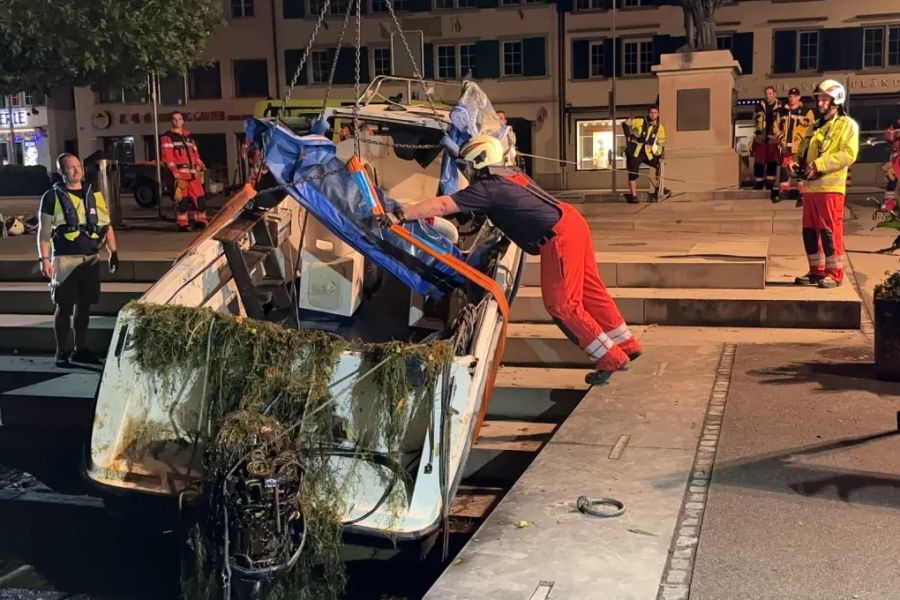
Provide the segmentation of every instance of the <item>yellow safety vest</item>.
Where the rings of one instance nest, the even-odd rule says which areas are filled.
[[[75,210],[80,228],[74,231],[67,224],[63,207],[60,199],[56,194],[61,193],[60,187],[54,190],[54,210],[51,220],[54,232],[59,234],[69,241],[73,241],[81,235],[86,235],[94,239],[100,239],[100,232],[88,227],[88,221],[85,211],[85,204],[80,197],[70,192],[65,192]],[[92,194],[97,212],[97,228],[105,227],[110,224],[108,208],[102,193],[98,191],[94,192],[89,188],[85,191]]]
[[[655,124],[651,124],[647,119],[641,118],[634,118],[629,121],[629,143],[635,144],[635,148],[632,155],[636,158],[643,152],[649,160],[654,157],[653,147],[656,145],[661,150],[665,143],[665,130],[659,119]]]
[[[804,183],[804,193],[846,193],[848,169],[857,159],[859,146],[859,125],[847,115],[837,115],[824,123],[821,119],[808,129],[804,138],[801,142],[798,154],[802,159],[801,164],[814,164],[820,176]]]

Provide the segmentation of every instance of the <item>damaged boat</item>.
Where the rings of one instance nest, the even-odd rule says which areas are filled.
[[[123,497],[151,495],[176,501],[191,526],[186,538],[193,551],[192,572],[185,583],[186,597],[209,597],[209,593],[262,598],[274,588],[292,589],[288,597],[335,598],[342,585],[341,542],[372,549],[369,557],[404,542],[423,543],[441,530],[485,411],[504,346],[507,313],[524,267],[524,254],[482,216],[390,225],[378,216],[399,205],[454,191],[467,184],[454,159],[454,148],[473,135],[490,134],[503,138],[503,128],[486,95],[471,81],[456,88],[453,107],[430,101],[403,104],[389,97],[391,85],[409,91],[410,80],[379,76],[368,87],[356,107],[326,107],[315,133],[299,135],[276,119],[247,121],[247,138],[261,151],[264,172],[255,190],[248,188],[235,196],[156,284],[118,316],[97,399],[87,475],[107,493]],[[337,130],[351,122],[354,136],[335,143],[324,129]]]

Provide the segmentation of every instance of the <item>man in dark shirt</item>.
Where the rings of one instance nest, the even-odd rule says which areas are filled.
[[[61,367],[69,366],[69,358],[78,363],[95,364],[101,363],[87,348],[86,339],[90,315],[90,305],[99,301],[100,289],[100,275],[98,255],[101,244],[105,242],[109,250],[109,270],[114,273],[119,265],[115,234],[109,220],[107,205],[101,193],[82,183],[84,172],[80,158],[66,152],[57,158],[57,168],[64,182],[57,183],[41,197],[38,233],[38,249],[42,275],[51,280],[51,297],[56,306],[54,317],[54,331],[56,339],[56,366]]]
[[[529,254],[541,256],[541,288],[544,305],[556,324],[595,361],[597,371],[585,379],[590,384],[604,384],[613,373],[641,354],[641,347],[630,331],[599,275],[590,228],[581,214],[570,205],[557,201],[517,168],[503,166],[503,150],[501,142],[492,136],[476,136],[460,149],[460,161],[470,184],[463,190],[407,206],[398,216],[402,220],[421,219],[459,213],[484,213],[512,241]]]

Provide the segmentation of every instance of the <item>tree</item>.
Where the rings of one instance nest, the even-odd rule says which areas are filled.
[[[16,93],[20,91],[48,92],[59,87],[91,85],[95,87],[118,86],[136,88],[145,85],[147,73],[155,71],[165,74],[184,71],[187,67],[201,63],[205,42],[222,22],[222,0],[76,0],[69,2],[54,0],[1,0],[0,5],[0,94]]]

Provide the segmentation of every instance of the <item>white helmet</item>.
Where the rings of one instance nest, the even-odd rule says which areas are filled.
[[[846,91],[844,86],[839,81],[829,79],[821,82],[817,85],[814,91],[814,94],[822,93],[830,97],[836,106],[840,106],[844,104],[846,99]]]
[[[504,151],[503,146],[500,140],[490,135],[478,135],[469,140],[459,151],[459,158],[463,160],[475,169],[481,169],[489,166],[502,164],[504,161]]]
[[[25,228],[22,219],[15,217],[10,217],[5,220],[5,225],[8,235],[16,236],[21,235],[25,232]]]

